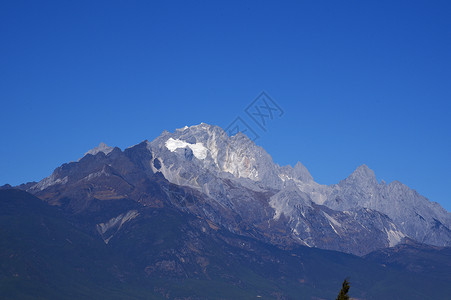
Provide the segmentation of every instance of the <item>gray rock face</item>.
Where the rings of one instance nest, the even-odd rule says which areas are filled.
[[[449,246],[451,242],[451,233],[450,229],[451,221],[451,214],[444,209],[437,203],[430,201],[405,185],[397,181],[387,184],[383,182],[378,184],[373,172],[367,166],[363,165],[347,178],[336,185],[332,186],[332,191],[329,195],[327,200],[324,204],[331,208],[339,210],[345,210],[358,207],[369,208],[383,213],[390,217],[400,230],[407,236],[420,242],[438,246]]]
[[[199,178],[199,174],[208,174],[225,179],[258,182],[267,188],[273,188],[280,185],[280,180],[277,175],[277,169],[268,153],[251,141],[245,135],[240,133],[230,138],[221,128],[203,123],[199,125],[177,130],[173,133],[164,132],[161,136],[148,144],[148,148],[163,164],[161,171],[169,181],[180,184],[202,189],[206,182],[198,182],[198,179],[210,180],[208,178]]]
[[[364,165],[356,169],[349,177],[335,185],[327,186],[316,183],[306,168],[299,162],[294,167],[276,165],[269,154],[241,133],[230,137],[220,127],[203,124],[179,129],[172,133],[166,131],[151,142],[146,141],[123,151],[103,145],[89,152],[80,161],[61,166],[50,176],[26,189],[44,199],[58,203],[55,199],[77,199],[74,205],[90,198],[105,200],[125,198],[156,206],[160,204],[152,186],[155,176],[162,176],[170,183],[162,189],[171,197],[174,206],[208,220],[232,232],[257,238],[284,248],[297,244],[363,255],[377,249],[397,245],[405,236],[432,245],[451,245],[451,214],[438,205],[398,182],[387,184],[377,182],[374,172]],[[171,184],[183,187],[187,195],[171,195]]]

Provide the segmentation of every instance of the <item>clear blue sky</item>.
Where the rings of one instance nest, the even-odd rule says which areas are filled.
[[[41,179],[62,163],[75,160],[100,142],[125,148],[146,139],[152,140],[163,131],[204,122],[225,127],[238,116],[251,123],[244,110],[262,90],[267,91],[286,113],[281,117],[269,123],[267,133],[255,128],[261,137],[257,142],[271,154],[276,163],[294,165],[298,160],[307,166],[318,183],[333,184],[346,177],[359,165],[365,163],[376,172],[378,179],[401,181],[451,211],[451,117],[451,5],[448,1],[247,1],[99,1],[2,1],[0,5],[0,91],[1,111],[0,184],[14,184]]]

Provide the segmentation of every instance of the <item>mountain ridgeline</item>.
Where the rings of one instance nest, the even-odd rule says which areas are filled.
[[[220,127],[202,124],[163,133],[153,141],[145,141],[124,150],[102,144],[88,152],[77,161],[64,164],[43,180],[14,187],[4,186],[0,191],[0,290],[7,299],[34,297],[49,299],[125,299],[248,299],[258,297],[266,299],[327,299],[335,297],[344,278],[351,277],[351,296],[363,299],[395,298],[406,299],[442,298],[451,293],[449,285],[451,270],[451,215],[438,204],[430,201],[399,182],[386,183],[377,181],[373,171],[363,164],[347,178],[334,185],[327,186],[316,183],[306,168],[299,162],[294,167],[276,165],[269,154],[241,133],[230,137]]]
[[[129,199],[148,206],[159,206],[159,200],[151,192],[151,177],[160,176],[169,181],[165,193],[171,194],[171,184],[182,187],[188,196],[174,204],[181,210],[206,219],[234,233],[258,238],[265,242],[284,248],[300,245],[363,255],[375,250],[397,245],[405,238],[436,246],[451,246],[451,215],[438,204],[429,200],[397,181],[388,184],[377,181],[373,171],[365,165],[360,166],[347,178],[335,185],[327,186],[316,183],[306,168],[299,162],[293,167],[276,165],[269,154],[240,133],[230,138],[220,127],[203,124],[183,128],[171,133],[166,131],[152,142],[145,141],[122,151],[102,144],[91,150],[77,162],[62,165],[48,177],[35,184],[25,186],[27,191],[54,205],[63,205],[75,213],[83,211],[94,200]]]

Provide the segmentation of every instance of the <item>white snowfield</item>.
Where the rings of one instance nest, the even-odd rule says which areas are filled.
[[[179,148],[185,148],[187,147],[191,149],[195,157],[202,160],[206,158],[207,156],[208,149],[201,143],[191,144],[181,140],[177,139],[169,138],[166,142],[166,147],[172,152],[176,151]]]

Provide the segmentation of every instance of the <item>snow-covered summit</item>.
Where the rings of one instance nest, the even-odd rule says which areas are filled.
[[[199,186],[201,182],[195,177],[200,173],[208,172],[218,177],[227,177],[249,179],[255,182],[261,182],[267,185],[274,185],[276,180],[279,185],[281,181],[277,175],[276,166],[273,162],[271,156],[261,147],[257,145],[241,132],[230,137],[221,127],[202,123],[201,124],[177,129],[173,132],[163,132],[163,134],[148,145],[148,149],[159,159],[163,166],[160,171],[164,174],[166,178],[174,183],[190,182],[189,186]],[[192,179],[181,179],[189,174],[193,174]],[[212,178],[211,175],[201,178]]]

